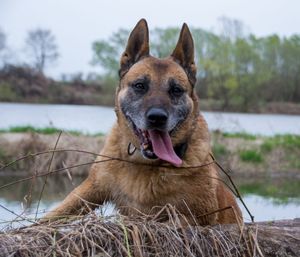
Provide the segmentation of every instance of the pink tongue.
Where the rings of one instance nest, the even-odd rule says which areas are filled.
[[[182,164],[182,160],[177,156],[173,148],[173,147],[170,136],[169,136],[168,132],[164,132],[156,130],[148,130],[149,133],[153,148],[154,152],[157,156],[159,158],[166,161],[171,163],[176,166],[180,166]]]

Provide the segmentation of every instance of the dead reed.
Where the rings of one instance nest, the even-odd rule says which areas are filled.
[[[119,256],[203,256],[207,257],[212,256],[260,256],[260,252],[254,231],[233,225],[228,229],[224,226],[204,227],[186,225],[182,216],[171,206],[166,206],[164,210],[168,215],[168,222],[160,223],[156,217],[143,216],[135,217],[126,217],[118,215],[111,217],[98,217],[94,211],[85,216],[75,218],[67,222],[57,221],[49,224],[44,223],[5,232],[0,234],[0,256]]]

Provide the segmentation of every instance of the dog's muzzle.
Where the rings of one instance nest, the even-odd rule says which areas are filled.
[[[162,108],[152,107],[154,108],[150,108],[146,113],[147,128],[150,130],[152,129],[165,130],[168,120],[169,115],[168,114],[166,110]]]
[[[140,149],[143,156],[147,159],[160,159],[168,162],[176,166],[180,166],[182,163],[181,157],[180,159],[174,149],[171,138],[170,133],[167,129],[168,117],[169,119],[168,113],[164,109],[160,108],[153,107],[147,111],[145,115],[147,127],[146,129],[141,129],[137,127],[131,118],[128,115],[127,118],[131,123],[133,127],[133,131],[139,139],[140,143]]]

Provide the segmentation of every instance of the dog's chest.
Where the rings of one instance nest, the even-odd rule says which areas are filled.
[[[117,206],[126,206],[139,209],[140,210],[148,210],[155,206],[163,206],[167,204],[171,204],[178,207],[178,206],[183,204],[194,205],[199,205],[199,203],[211,196],[205,195],[210,192],[211,192],[209,183],[203,183],[194,178],[189,178],[180,176],[177,174],[172,175],[157,171],[155,172],[129,172],[119,177],[116,182],[113,198],[113,200]]]
[[[157,170],[141,170],[137,171],[133,170],[128,170],[128,172],[123,172],[122,174],[118,174],[118,176],[115,180],[116,183],[114,187],[113,201],[118,205],[123,205],[135,207],[149,206],[160,205],[165,202],[174,197],[180,192],[181,182],[177,179],[168,177],[164,175],[164,172]]]

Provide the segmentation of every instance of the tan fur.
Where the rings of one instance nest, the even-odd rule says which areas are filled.
[[[185,86],[188,96],[187,104],[192,108],[186,120],[171,139],[174,146],[186,139],[188,147],[183,159],[182,167],[191,167],[208,163],[212,161],[210,154],[210,138],[206,122],[199,113],[198,99],[191,84],[194,77],[195,67],[193,61],[193,54],[185,56],[187,50],[180,45],[181,40],[186,40],[189,32],[187,28],[183,27],[179,42],[170,58],[160,59],[149,56],[148,39],[143,33],[148,29],[143,19],[131,34],[127,48],[121,59],[121,79],[116,96],[116,111],[118,119],[107,138],[101,154],[127,161],[114,160],[94,164],[87,179],[68,196],[59,207],[52,211],[46,218],[53,218],[61,216],[78,214],[81,210],[85,213],[94,208],[92,203],[102,204],[106,201],[112,201],[123,215],[134,215],[140,212],[147,214],[154,214],[160,209],[167,204],[174,206],[192,223],[196,222],[201,225],[221,223],[237,223],[237,216],[241,220],[241,212],[232,193],[220,182],[214,165],[210,165],[200,168],[177,168],[165,162],[158,160],[145,160],[138,151],[131,156],[126,152],[129,142],[138,147],[139,141],[129,126],[120,106],[120,101],[126,96],[129,82],[142,74],[150,75],[151,80],[156,87],[143,100],[146,107],[157,101],[166,105],[170,104],[167,99],[162,88],[167,78],[173,76]],[[134,55],[130,46],[139,35],[144,40],[138,52],[138,59],[131,61]],[[219,212],[214,212],[229,206],[234,208]],[[142,34],[133,33],[138,29],[142,29]],[[106,160],[106,157],[99,157],[96,161]],[[209,215],[203,214],[214,213]]]

